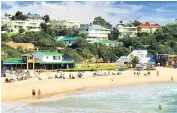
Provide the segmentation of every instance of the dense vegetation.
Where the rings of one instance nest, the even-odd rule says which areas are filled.
[[[113,28],[113,30],[109,36],[110,41],[111,40],[116,40],[120,42],[121,43],[118,47],[114,48],[108,47],[104,45],[95,43],[93,44],[88,43],[85,39],[87,37],[83,35],[84,34],[79,35],[77,30],[75,29],[59,29],[49,26],[45,23],[44,22],[41,26],[42,31],[40,32],[23,32],[23,30],[19,33],[15,35],[9,36],[7,34],[3,34],[1,35],[2,43],[1,41],[2,46],[2,50],[7,53],[8,53],[8,57],[20,57],[21,54],[29,52],[33,52],[31,51],[24,50],[21,48],[13,49],[6,45],[5,42],[11,41],[25,43],[32,43],[41,50],[45,50],[54,51],[58,50],[58,46],[65,49],[59,50],[59,51],[63,53],[65,57],[70,57],[74,58],[76,62],[81,62],[85,61],[96,62],[96,61],[103,62],[109,62],[107,61],[113,62],[117,60],[120,56],[129,54],[130,53],[132,49],[138,49],[136,48],[146,49],[148,50],[148,54],[156,56],[156,53],[163,54],[177,54],[177,23],[169,24],[165,26],[160,27],[154,34],[142,33],[138,33],[138,37],[130,38],[128,35],[126,38],[120,39],[119,36],[119,31],[115,28]],[[72,45],[67,47],[64,42],[58,41],[57,40],[55,36],[77,36],[78,38]],[[96,24],[101,25],[107,28],[111,28],[113,26],[108,22],[106,22],[103,18],[99,17],[96,17],[93,23]],[[127,25],[132,25],[136,26],[142,23],[136,20],[135,21],[127,23]],[[46,22],[50,21],[49,20],[49,16],[44,16]],[[25,18],[23,16],[15,15],[16,17],[21,18]]]

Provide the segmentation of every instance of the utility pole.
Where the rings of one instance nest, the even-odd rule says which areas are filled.
[[[100,56],[98,55],[100,54],[99,51],[98,38],[97,39],[97,43],[96,41],[98,52],[97,65],[97,69],[98,67],[98,60]]]
[[[132,38],[132,52],[133,50],[133,36]]]

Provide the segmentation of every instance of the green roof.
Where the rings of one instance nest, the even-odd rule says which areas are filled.
[[[45,55],[62,55],[62,54],[56,51],[54,52],[39,52]]]
[[[8,58],[2,62],[4,63],[2,64],[27,64],[23,62],[21,58]]]

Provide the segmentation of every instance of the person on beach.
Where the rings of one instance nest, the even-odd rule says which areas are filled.
[[[171,81],[173,82],[173,77],[171,77]]]
[[[38,99],[42,98],[41,97],[41,90],[39,88],[38,93]]]
[[[32,97],[35,97],[35,89],[32,89]]]
[[[111,80],[112,81],[113,81],[112,77]]]
[[[162,111],[162,106],[160,104],[158,110]]]
[[[136,75],[136,72],[134,72],[134,75]]]
[[[65,76],[63,74],[63,80],[65,80]]]
[[[150,76],[150,70],[148,73],[148,76]]]
[[[157,71],[157,76],[159,76],[159,71]]]

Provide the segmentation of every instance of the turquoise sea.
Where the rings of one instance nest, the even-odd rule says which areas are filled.
[[[151,84],[142,84],[129,86],[115,87],[104,88],[95,90],[83,91],[79,91],[71,94],[63,95],[59,95],[41,100],[41,104],[31,105],[27,105],[23,102],[22,101],[10,102],[3,102],[1,106],[2,108],[2,113],[177,113],[177,83],[155,83]],[[158,109],[159,103],[163,108],[163,112],[158,111]]]

